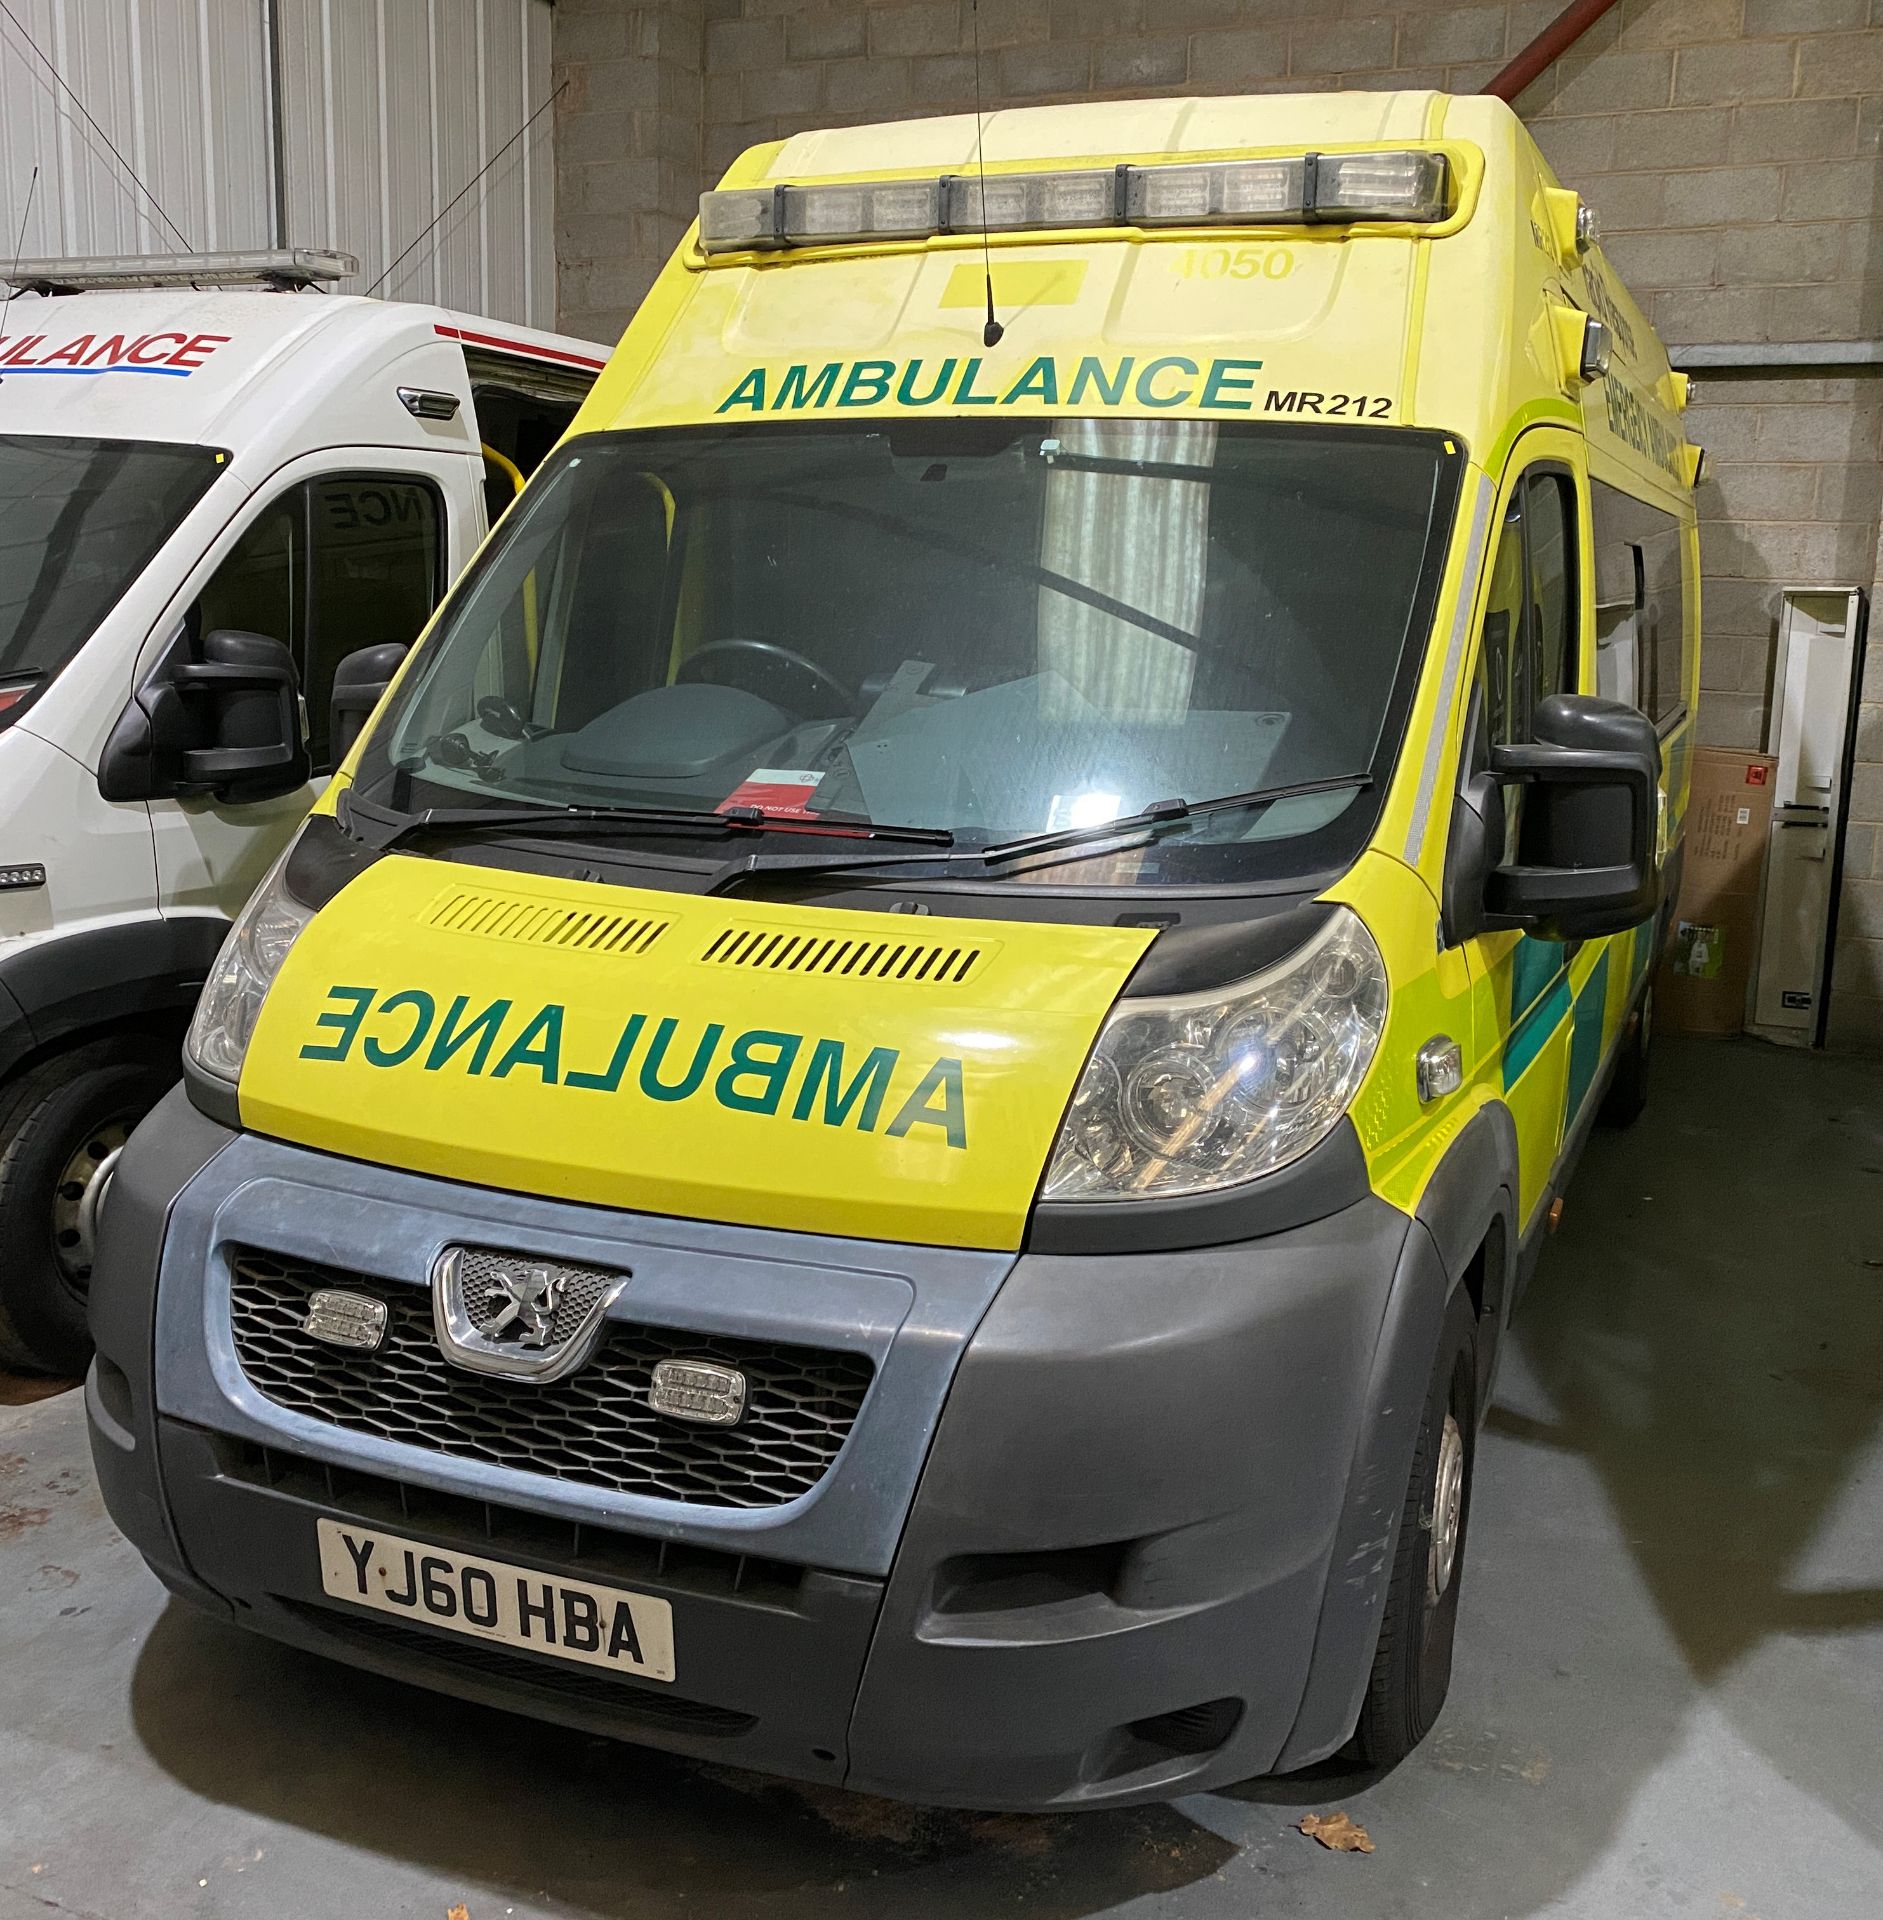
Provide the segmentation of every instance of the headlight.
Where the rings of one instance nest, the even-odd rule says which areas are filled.
[[[314,914],[288,892],[283,876],[294,845],[292,841],[237,918],[220,951],[200,997],[185,1046],[189,1057],[198,1068],[232,1084],[237,1081],[264,999],[292,945]]]
[[[1048,1171],[1044,1199],[1067,1201],[1182,1195],[1228,1186],[1281,1168],[1326,1137],[1350,1103],[1372,1060],[1385,1022],[1389,988],[1379,951],[1357,915],[1342,907],[1322,931],[1284,962],[1226,989],[1190,996],[1120,1002],[1109,1017],[1073,1098]]]

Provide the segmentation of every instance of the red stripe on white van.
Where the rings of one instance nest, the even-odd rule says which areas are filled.
[[[437,324],[435,330],[440,336],[457,341],[462,344],[482,346],[523,356],[579,366],[599,372],[605,368],[606,360]]]

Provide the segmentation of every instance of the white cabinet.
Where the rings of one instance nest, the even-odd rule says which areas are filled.
[[[1867,603],[1860,589],[1792,590],[1783,594],[1773,697],[1765,750],[1777,758],[1776,789],[1753,993],[1751,1030],[1769,1039],[1803,1047],[1820,1043],[1829,984],[1829,937],[1840,874],[1838,856],[1846,810],[1845,792]]]

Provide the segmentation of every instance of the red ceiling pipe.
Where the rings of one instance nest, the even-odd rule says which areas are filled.
[[[1480,91],[1511,102],[1615,5],[1617,0],[1572,0],[1570,4],[1524,48]]]

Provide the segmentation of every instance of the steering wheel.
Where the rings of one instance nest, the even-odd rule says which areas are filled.
[[[814,698],[807,717],[833,717],[855,711],[855,694],[831,673],[795,649],[779,643],[754,638],[728,637],[707,643],[693,651],[681,665],[675,680],[739,685],[763,698],[773,698],[770,688],[779,680],[808,682]],[[700,671],[703,664],[734,655],[755,656],[750,677],[730,678],[710,670]],[[774,701],[795,712],[800,710],[794,702]]]

